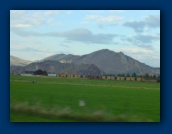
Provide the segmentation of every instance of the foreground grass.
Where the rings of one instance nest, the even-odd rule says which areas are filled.
[[[44,108],[39,104],[33,106],[29,106],[28,103],[21,103],[11,106],[10,107],[10,111],[12,112],[11,117],[11,121],[15,121],[16,118],[18,122],[19,121],[30,122],[28,121],[37,122],[46,121],[61,122],[65,121],[66,122],[73,122],[77,121],[82,122],[151,122],[151,120],[147,119],[144,117],[138,116],[140,117],[134,116],[129,116],[126,114],[115,116],[105,112],[106,111],[85,111],[85,113],[72,113],[70,108],[58,108],[46,109]]]
[[[27,121],[27,116],[38,117],[44,120],[48,120],[54,121],[54,117],[56,121],[70,120],[68,121],[95,121],[96,115],[99,116],[101,115],[101,119],[96,121],[119,121],[118,118],[125,122],[130,121],[151,121],[160,122],[160,94],[159,85],[156,83],[145,83],[146,87],[150,88],[154,87],[156,89],[144,89],[140,86],[141,82],[129,82],[136,88],[113,87],[110,83],[115,82],[113,81],[101,81],[78,79],[68,79],[70,80],[55,78],[36,78],[38,82],[33,84],[30,80],[35,79],[30,77],[12,77],[10,83],[10,93],[11,121],[18,121],[15,116],[25,115]],[[83,107],[79,107],[78,102],[83,99],[87,104]],[[37,115],[32,114],[36,112],[27,112],[32,110],[36,107],[41,109],[39,110],[37,109]],[[58,113],[63,113],[67,108],[67,115],[65,118]],[[53,118],[44,114],[46,113],[51,115],[52,111],[57,111],[53,113]],[[78,85],[72,84],[78,81],[78,83],[85,83],[85,85]],[[123,82],[123,86],[129,87],[128,82]],[[122,83],[115,81],[116,82],[112,84],[116,85],[116,84],[120,85]],[[93,86],[92,83],[97,84],[101,86]],[[108,85],[102,85],[106,82]],[[89,118],[93,118],[88,120],[85,120]],[[21,107],[23,104],[24,101],[24,106]],[[126,118],[120,118],[124,116]],[[65,84],[66,83],[72,83],[70,84]],[[59,84],[63,82],[64,84]],[[38,107],[37,102],[39,105]]]
[[[48,118],[40,116],[35,116],[31,114],[21,113],[11,113],[10,116],[10,121],[13,122],[75,122],[75,120],[65,119],[60,119]]]

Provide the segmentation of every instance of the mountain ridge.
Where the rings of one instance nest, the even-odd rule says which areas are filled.
[[[25,66],[31,63],[33,62],[31,61],[25,60],[21,58],[19,58],[15,56],[10,55],[10,66]]]
[[[70,63],[71,65],[76,64],[76,66],[80,66],[81,64],[88,65],[94,65],[105,74],[129,74],[127,73],[131,74],[135,72],[135,73],[139,75],[143,75],[147,73],[151,75],[159,75],[160,73],[160,67],[152,67],[135,59],[131,57],[126,55],[122,52],[115,52],[111,50],[107,49],[100,49],[102,50],[95,51],[91,53],[79,56],[80,55],[76,55],[68,54],[69,55],[63,54],[56,54],[45,58],[39,61],[39,62],[54,61],[64,64],[66,64]]]

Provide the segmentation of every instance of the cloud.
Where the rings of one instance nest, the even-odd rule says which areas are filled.
[[[152,42],[157,41],[161,40],[160,39],[160,36],[158,34],[148,35],[138,34],[138,35],[131,37],[123,38],[124,41],[127,41],[131,43],[136,46],[145,48],[149,49],[153,49]]]
[[[148,26],[154,28],[160,28],[160,16],[158,15],[149,15],[145,20]]]
[[[67,48],[70,48],[70,46],[62,44],[60,46]]]
[[[152,34],[154,35],[145,35],[139,34],[133,37],[133,38],[136,42],[143,43],[152,43],[154,41],[160,40],[160,37],[157,35]]]
[[[152,43],[153,41],[160,40],[160,37],[155,35],[142,35],[138,34],[140,35],[134,36],[134,40],[141,43]]]
[[[50,16],[59,15],[63,12],[60,10],[48,10],[44,12],[39,12],[38,16],[39,15],[44,16],[45,15],[46,16]]]
[[[22,28],[26,27],[30,27],[44,25],[48,24],[51,25],[52,23],[56,23],[52,20],[51,16],[56,17],[61,14],[61,11],[59,10],[43,10],[39,11],[33,10],[11,10],[10,13],[10,27],[22,27]],[[61,23],[60,21],[59,23]]]
[[[96,21],[105,23],[114,22],[122,21],[124,18],[125,17],[117,16],[106,16],[92,15],[87,15],[86,18],[86,20],[96,20]]]
[[[135,48],[122,48],[119,50],[125,53],[129,53],[138,54],[142,53],[143,54],[148,54],[152,53],[152,50],[143,49]]]
[[[70,31],[62,32],[54,32],[40,33],[32,31],[28,31],[14,28],[11,28],[11,32],[12,30],[15,34],[26,37],[29,36],[38,36],[55,37],[62,37],[66,39],[66,40],[73,41],[78,41],[84,43],[90,43],[105,44],[109,44],[113,43],[113,39],[119,35],[113,34],[94,34],[90,31],[86,29],[75,29]]]
[[[141,21],[140,22],[134,21],[132,22],[128,22],[124,23],[124,26],[126,26],[134,29],[136,33],[137,32],[143,32],[145,26],[146,26],[145,22]]]
[[[14,25],[14,27],[23,28],[27,27],[31,27],[33,25],[27,24],[18,24]]]
[[[127,22],[123,24],[124,26],[132,28],[134,31],[138,33],[143,32],[146,27],[151,28],[160,28],[160,16],[158,15],[149,15],[149,16],[144,19],[146,20],[141,21],[137,21]]]

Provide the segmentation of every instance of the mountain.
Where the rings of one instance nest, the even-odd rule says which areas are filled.
[[[75,59],[74,60],[73,62],[77,64],[82,64],[80,63],[88,64],[92,64],[96,65],[99,69],[105,72],[105,74],[117,74],[121,73],[128,74],[126,73],[132,74],[134,71],[136,74],[140,74],[143,75],[147,73],[151,75],[156,75],[160,74],[160,69],[156,69],[149,66],[134,59],[128,56],[121,52],[116,53],[116,52],[108,50],[109,49],[101,49],[103,50],[96,51],[92,53],[84,55]]]
[[[10,66],[25,66],[31,63],[33,62],[31,61],[26,60],[13,56],[10,55]]]
[[[39,68],[50,72],[62,73],[79,74],[83,74],[87,75],[92,74],[92,75],[107,74],[107,75],[112,74],[116,74],[114,75],[121,74],[125,74],[129,73],[130,75],[134,73],[134,72],[139,75],[144,75],[147,73],[150,75],[159,75],[160,73],[160,68],[154,68],[147,65],[128,56],[121,52],[115,52],[107,49],[104,49],[97,51],[84,55],[81,56],[69,54],[69,55],[62,54],[58,54],[45,58],[38,62],[32,63],[28,65],[23,68],[19,68],[11,67],[10,68],[14,73],[17,69],[17,72],[24,72],[24,70],[35,69],[36,64]],[[20,61],[17,65],[24,65]],[[11,56],[10,59],[10,65],[15,65],[11,63]],[[25,64],[26,66],[26,61]]]
[[[45,60],[47,61],[35,62],[23,67],[17,67],[11,66],[10,69],[10,73],[16,74],[20,74],[25,72],[26,71],[30,70],[35,71],[38,69],[45,70],[48,72],[58,73],[63,74],[72,74],[89,75],[98,75],[102,74],[101,70],[99,68],[92,64],[79,64],[79,65],[72,63],[61,63],[57,61],[53,61]]]
[[[62,54],[55,54],[57,55],[53,55],[42,60],[41,61],[51,60],[52,61],[58,61],[62,63],[69,63],[74,62],[72,61],[80,56],[69,54],[68,55]]]

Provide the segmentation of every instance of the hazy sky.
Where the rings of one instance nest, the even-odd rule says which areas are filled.
[[[10,55],[16,56],[24,59],[33,61],[35,60],[39,60],[51,55],[63,53],[66,54],[70,54],[81,55],[86,54],[102,49],[109,49],[113,51],[118,52],[122,51],[126,55],[127,55],[148,65],[156,67],[160,67],[160,10],[10,10]]]

